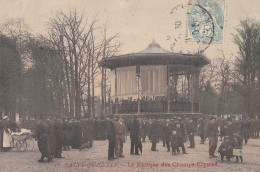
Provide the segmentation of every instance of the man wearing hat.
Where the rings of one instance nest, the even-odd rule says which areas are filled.
[[[131,149],[130,151],[131,155],[136,154],[134,155],[139,155],[138,150],[139,133],[139,123],[137,119],[137,116],[134,116],[134,118],[132,122],[130,123],[129,128],[130,132],[131,144]]]
[[[158,120],[156,118],[152,123],[150,132],[151,134],[151,140],[152,144],[151,151],[157,151],[156,148],[156,144],[159,143],[160,130],[158,129],[160,129],[159,126],[160,125]]]
[[[112,116],[112,114],[108,120],[107,127],[107,135],[109,143],[108,152],[108,160],[110,160],[110,161],[114,159],[115,157],[114,158],[115,142],[115,131],[114,122]]]
[[[122,118],[120,117],[118,121],[114,123],[115,131],[115,155],[117,160],[120,157],[124,158],[123,153],[123,147],[125,136],[125,125]]]
[[[38,141],[38,147],[42,155],[38,162],[44,162],[44,157],[48,158],[48,162],[50,162],[52,160],[51,143],[51,127],[48,123],[43,116],[40,116],[40,121],[36,131],[36,138]]]
[[[206,136],[208,137],[209,141],[209,157],[212,158],[217,157],[214,154],[215,151],[217,147],[218,139],[218,127],[216,123],[216,119],[215,117],[211,117],[211,120],[207,127],[206,132]]]
[[[207,121],[205,117],[204,117],[200,119],[199,124],[198,131],[201,139],[201,143],[199,144],[204,144],[206,137],[205,138],[206,132],[205,134],[206,130],[205,132],[207,125]]]
[[[169,143],[170,139],[169,141],[171,132],[170,127],[170,120],[168,119],[167,118],[166,123],[164,127],[165,140],[167,148],[167,152],[170,152],[170,145]]]
[[[55,145],[54,146],[54,152],[53,154],[55,158],[64,158],[61,156],[62,152],[62,147],[63,137],[62,126],[61,119],[54,119],[53,124],[54,140]]]
[[[70,150],[69,141],[69,135],[71,131],[71,128],[69,124],[68,123],[68,118],[64,119],[66,118],[63,118],[62,126],[63,138],[63,143],[62,141],[63,145],[63,150]]]
[[[195,137],[196,127],[195,123],[192,119],[188,119],[186,122],[185,126],[187,127],[187,134],[189,138],[190,144],[189,148],[195,148],[195,142],[194,135]]]

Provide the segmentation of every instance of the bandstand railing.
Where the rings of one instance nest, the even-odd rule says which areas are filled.
[[[192,108],[191,102],[183,99],[174,100],[168,102],[168,101],[167,97],[161,96],[152,98],[148,97],[142,97],[140,101],[140,113],[181,113],[185,112],[185,113],[189,112],[195,113],[199,112],[199,103],[193,103],[193,112],[191,106]],[[138,113],[138,100],[130,98],[119,100],[117,101],[119,102],[111,102],[112,106],[112,110],[113,114],[134,114]]]

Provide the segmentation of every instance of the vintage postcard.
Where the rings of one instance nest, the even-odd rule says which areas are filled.
[[[92,171],[243,171],[259,171],[260,141],[259,137],[260,123],[260,0],[79,0],[0,0],[1,7],[0,14],[0,171],[9,172]]]

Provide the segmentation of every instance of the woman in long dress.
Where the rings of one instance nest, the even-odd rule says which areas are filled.
[[[7,151],[11,149],[11,142],[12,140],[11,135],[11,131],[8,126],[8,117],[6,116],[2,119],[4,120],[3,123],[1,131],[2,143],[2,150]]]

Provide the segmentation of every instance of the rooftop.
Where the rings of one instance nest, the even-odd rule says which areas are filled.
[[[153,42],[149,44],[147,48],[146,49],[139,52],[137,53],[171,53],[171,52],[166,50],[162,48],[161,47],[160,45],[153,40]]]
[[[135,53],[126,54],[122,55],[103,58],[99,63],[99,66],[111,69],[129,66],[144,65],[165,65],[170,64],[177,65],[198,66],[203,66],[209,64],[210,62],[206,57],[200,54],[190,54],[174,53],[161,48],[161,46],[153,40],[148,46],[145,50]]]

